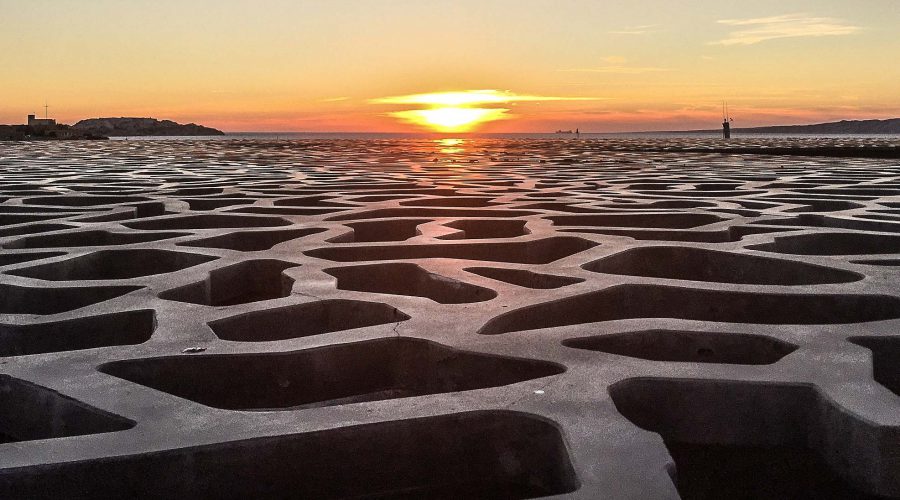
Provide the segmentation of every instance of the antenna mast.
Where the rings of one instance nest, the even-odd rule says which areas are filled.
[[[45,101],[45,107],[44,105],[45,111],[45,119],[48,119],[48,105],[46,99]]]

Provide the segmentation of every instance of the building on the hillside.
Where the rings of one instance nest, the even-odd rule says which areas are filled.
[[[36,127],[47,126],[56,126],[56,120],[47,118],[36,118],[36,115],[32,114],[28,114],[28,126]]]

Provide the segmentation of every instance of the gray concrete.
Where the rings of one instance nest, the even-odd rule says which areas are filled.
[[[900,497],[900,161],[885,159],[609,151],[592,141],[474,141],[448,146],[425,140],[390,141],[11,143],[0,148],[0,496],[4,498],[237,497],[531,497],[647,499],[728,497],[825,498]]]

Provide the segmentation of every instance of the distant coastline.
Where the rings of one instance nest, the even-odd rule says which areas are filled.
[[[34,119],[34,115],[29,115],[29,124],[13,125],[0,125],[0,140],[26,141],[31,140],[104,140],[113,137],[170,136],[174,137],[203,136],[222,136],[226,134],[220,130],[192,123],[180,124],[170,120],[161,120],[150,118],[121,117],[117,118],[95,118],[82,120],[73,125],[58,124],[53,119]]]
[[[900,118],[894,118],[881,120],[877,119],[867,120],[845,120],[813,124],[797,125],[771,126],[738,128],[732,127],[731,131],[735,134],[773,134],[786,135],[790,134],[807,135],[895,135],[900,134]],[[662,131],[651,131],[629,132],[629,134],[700,134],[721,133],[721,129],[704,129],[700,130]]]
[[[455,134],[440,134],[421,132],[394,133],[382,132],[226,132],[194,123],[180,124],[170,120],[160,120],[152,118],[112,117],[84,119],[71,126],[59,124],[35,126],[25,125],[0,125],[0,140],[70,140],[134,138],[161,139],[182,137],[204,139],[296,139],[307,138],[318,139],[341,138],[410,138],[449,137]],[[845,120],[817,124],[731,128],[735,135],[757,136],[869,136],[873,135],[900,136],[900,118],[879,120]],[[675,130],[616,132],[581,132],[581,137],[633,137],[638,138],[650,136],[671,137],[700,136],[721,137],[721,129],[697,129],[693,130]],[[463,135],[467,137],[530,138],[559,138],[560,134],[550,132],[490,133],[472,132]]]
[[[44,126],[35,126],[22,124],[20,125],[0,125],[0,141],[29,141],[82,140],[106,140],[108,137],[90,132],[78,130],[68,125],[56,124]]]

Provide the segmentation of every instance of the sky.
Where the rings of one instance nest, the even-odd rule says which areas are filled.
[[[126,0],[0,0],[0,123],[22,123],[27,113],[43,114],[45,101],[51,116],[64,123],[100,116],[143,116],[199,123],[229,131],[411,132],[421,130],[499,132],[543,132],[578,128],[583,132],[708,129],[720,126],[722,102],[727,101],[735,127],[900,117],[900,0],[731,1],[611,0],[408,0]],[[443,92],[477,97],[447,104],[445,99],[417,99]]]

